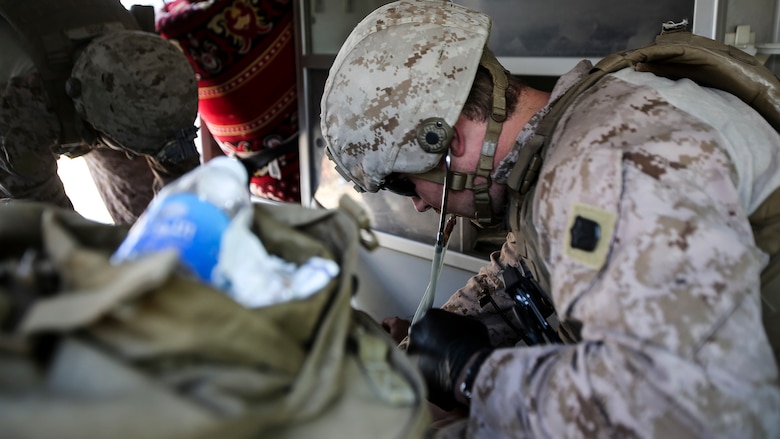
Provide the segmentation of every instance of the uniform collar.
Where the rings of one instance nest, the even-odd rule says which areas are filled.
[[[498,165],[492,176],[495,182],[505,184],[509,174],[517,161],[520,151],[534,135],[537,127],[540,122],[548,113],[553,104],[573,86],[589,73],[593,66],[591,62],[587,60],[582,60],[571,70],[560,77],[556,83],[545,106],[532,116],[528,122],[521,130],[516,138],[515,144],[512,150]]]

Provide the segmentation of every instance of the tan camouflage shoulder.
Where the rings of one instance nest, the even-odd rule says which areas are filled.
[[[506,294],[496,292],[505,287],[501,276],[504,266],[518,266],[518,261],[515,238],[513,233],[509,232],[505,242],[500,250],[491,254],[489,264],[481,268],[479,272],[469,280],[465,286],[454,293],[441,308],[457,314],[470,316],[479,319],[487,326],[493,346],[511,346],[517,343],[519,338],[517,334],[508,327],[498,313],[497,305],[507,318],[514,318],[510,312],[515,302]],[[488,294],[492,296],[495,305],[485,299]]]
[[[497,350],[480,370],[474,388],[468,437],[777,437],[780,433],[780,392],[777,367],[762,327],[758,278],[767,256],[757,249],[736,186],[740,178],[721,144],[723,140],[709,125],[669,104],[655,90],[607,77],[569,108],[553,138],[533,199],[534,226],[539,235],[558,315],[584,324],[579,344]],[[598,230],[596,242],[572,237],[572,229],[594,230]]]

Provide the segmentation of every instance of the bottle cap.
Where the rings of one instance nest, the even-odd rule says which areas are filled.
[[[226,156],[219,156],[209,160],[205,165],[209,167],[223,169],[236,177],[244,185],[248,184],[248,174],[243,164],[237,159]]]

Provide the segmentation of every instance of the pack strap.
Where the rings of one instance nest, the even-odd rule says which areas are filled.
[[[524,197],[535,183],[550,136],[565,110],[573,100],[607,74],[631,67],[640,72],[649,72],[672,79],[688,78],[703,86],[724,90],[736,96],[760,113],[776,130],[780,132],[780,79],[767,69],[754,57],[732,46],[680,30],[662,32],[651,45],[638,49],[609,55],[596,64],[589,74],[569,90],[553,104],[549,113],[537,127],[535,135],[521,151],[517,163],[509,175],[507,184],[520,198]]]
[[[769,306],[773,313],[780,313],[780,285],[774,288],[764,288],[780,277],[780,189],[776,189],[767,199],[762,202],[759,206],[749,217],[756,244],[759,248],[770,256],[770,261],[761,273],[762,293],[762,298],[765,304]]]
[[[739,98],[762,115],[776,131],[780,131],[780,79],[753,56],[733,46],[693,34],[686,31],[673,31],[660,34],[652,45],[623,54],[618,54],[607,57],[597,64],[596,68],[609,71],[615,71],[627,66],[626,62],[637,71],[648,72],[672,79],[688,78],[703,86],[723,90]]]
[[[251,173],[268,165],[272,161],[284,155],[297,151],[299,147],[298,140],[298,136],[296,135],[276,147],[266,149],[248,157],[242,158],[239,159],[246,168]]]
[[[655,43],[643,48],[607,56],[594,66],[590,73],[555,102],[547,115],[538,126],[534,136],[521,151],[516,164],[510,173],[507,184],[517,206],[524,206],[525,199],[536,183],[550,137],[565,111],[575,99],[607,74],[629,67],[641,72],[650,72],[656,75],[672,79],[688,78],[703,86],[723,90],[732,94],[756,110],[775,130],[780,131],[780,79],[767,69],[754,57],[734,47],[682,30],[674,29],[663,33],[657,37]],[[780,319],[780,237],[780,189],[776,189],[749,217],[757,246],[770,255],[769,265],[762,271],[761,277],[764,324],[777,359],[780,361]],[[521,220],[516,211],[511,221]]]
[[[597,82],[605,75],[613,70],[600,68],[597,64],[585,78],[571,88],[553,103],[548,113],[542,120],[537,127],[534,135],[521,150],[516,164],[510,173],[507,180],[507,186],[512,189],[514,195],[524,197],[534,185],[539,175],[543,160],[543,156],[550,138],[561,117],[573,100]],[[609,66],[618,65],[614,63]]]

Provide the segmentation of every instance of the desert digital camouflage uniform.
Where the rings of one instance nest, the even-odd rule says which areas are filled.
[[[581,329],[576,343],[496,350],[484,363],[475,381],[469,419],[440,432],[441,437],[584,437],[702,437],[759,438],[780,437],[780,396],[778,369],[761,322],[759,274],[769,258],[755,246],[747,216],[780,182],[776,164],[780,154],[778,134],[748,106],[725,92],[700,88],[689,80],[673,81],[626,69],[606,77],[576,100],[563,116],[551,142],[534,194],[525,199],[529,220],[513,230],[499,254],[442,307],[447,310],[478,317],[488,325],[494,344],[511,347],[511,335],[489,305],[480,308],[479,297],[502,287],[501,268],[524,260],[552,294],[559,318]],[[602,236],[594,252],[583,252],[571,245],[569,231],[577,214],[600,224]],[[551,96],[553,100],[588,70],[587,61],[562,78]],[[504,182],[516,154],[510,154],[494,176]],[[540,117],[535,117],[519,136],[516,149],[521,148]],[[507,297],[500,306],[512,306]]]
[[[13,78],[3,86],[3,93],[0,99],[0,180],[0,198],[45,201],[62,207],[73,208],[57,173],[57,156],[55,152],[59,130],[57,117],[46,109],[44,94],[37,75]],[[83,156],[106,207],[113,220],[121,224],[131,224],[143,212],[153,196],[154,176],[146,159],[142,156],[131,159],[123,152],[100,147]]]
[[[498,347],[482,366],[475,380],[468,419],[438,433],[443,437],[503,438],[508,437],[588,438],[611,437],[780,437],[780,392],[777,366],[762,323],[759,275],[769,259],[756,245],[748,217],[780,184],[780,140],[777,133],[754,111],[729,93],[699,87],[689,80],[672,81],[646,73],[620,71],[603,78],[569,105],[550,140],[535,189],[521,204],[514,197],[509,206],[510,219],[520,213],[500,253],[441,308],[477,317],[488,325],[492,342]],[[440,164],[446,149],[427,148],[427,117],[454,126],[462,109],[491,26],[488,18],[445,1],[398,1],[377,10],[357,25],[336,56],[323,92],[321,126],[328,153],[343,176],[365,192],[381,191],[391,173],[420,174]],[[495,293],[499,308],[512,308],[512,299],[496,290],[502,288],[501,269],[525,266],[552,297],[568,343],[515,348],[516,339],[490,304],[481,306],[483,295]],[[523,147],[549,108],[548,103],[518,136],[515,149],[492,174],[494,181],[506,184]],[[600,233],[593,249],[584,252],[582,243],[570,236],[574,224],[598,224]],[[551,103],[591,69],[586,62],[560,79],[551,97]],[[492,146],[485,140],[481,154]]]
[[[9,0],[0,0],[0,48],[3,54],[3,62],[0,68],[0,199],[23,199],[49,202],[68,209],[73,207],[57,174],[57,158],[67,150],[63,148],[63,127],[69,123],[60,121],[51,104],[68,97],[47,99],[47,91],[32,54],[25,49],[24,40],[13,28],[10,16],[22,16],[19,20],[31,34],[62,50],[51,55],[58,62],[72,48],[61,40],[57,46],[51,37],[105,24],[106,29],[138,31],[138,25],[128,11],[116,0],[53,0],[46,2],[16,3]],[[145,154],[130,153],[124,150],[110,149],[97,142],[90,145],[84,142],[79,147],[95,184],[113,220],[120,224],[132,224],[145,209],[157,190],[167,183],[198,165],[199,158],[192,144],[192,154],[184,160],[163,162]],[[126,112],[110,112],[120,123],[143,118],[136,116],[139,107],[129,101]],[[197,99],[194,76],[191,71],[193,87],[192,105],[182,105],[174,111],[183,114],[196,113]],[[133,89],[121,88],[127,93],[127,101],[132,100]],[[99,87],[84,86],[84,94],[92,92]],[[120,145],[131,151],[140,149],[135,145]],[[178,97],[179,90],[171,90],[172,100]],[[184,85],[187,79],[177,76],[176,80]],[[163,106],[163,97],[153,97]],[[33,12],[39,15],[33,20],[28,19]],[[74,152],[73,145],[68,145],[67,152]],[[84,8],[89,9],[89,15],[79,11]],[[171,76],[180,73],[171,69]],[[165,119],[161,109],[159,119]],[[51,29],[62,29],[59,34]],[[138,60],[149,58],[138,55]],[[58,63],[54,70],[63,68]],[[150,147],[158,146],[150,141]]]

